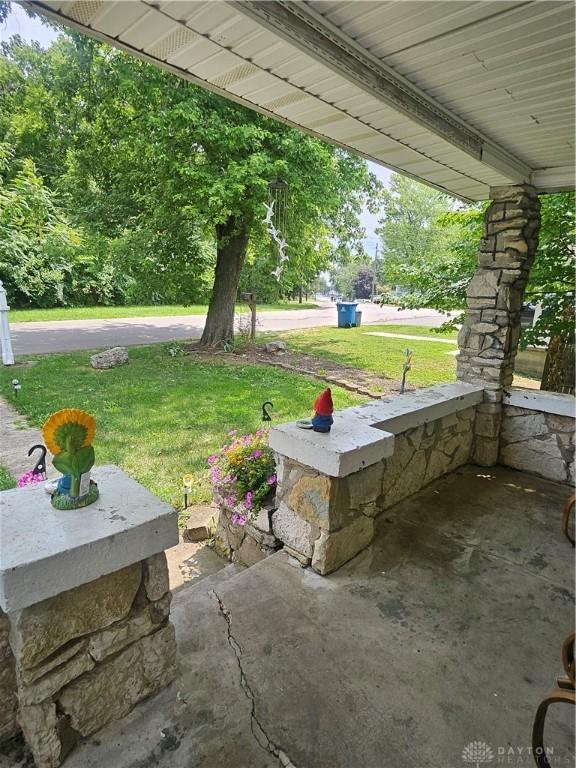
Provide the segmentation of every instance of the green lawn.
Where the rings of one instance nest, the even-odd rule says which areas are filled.
[[[16,482],[12,476],[5,467],[0,465],[0,491],[7,490],[16,486]]]
[[[408,374],[408,382],[416,386],[427,386],[455,380],[455,356],[450,353],[458,347],[439,342],[439,338],[456,340],[457,333],[437,334],[427,327],[402,325],[371,326],[350,329],[318,328],[274,334],[275,338],[282,337],[287,343],[290,350],[311,354],[363,369],[373,371],[385,377],[400,380],[405,349],[409,347],[413,352],[412,370]],[[371,336],[366,334],[376,331],[422,336],[422,341]]]
[[[210,498],[206,458],[219,447],[230,430],[254,431],[261,426],[261,403],[269,399],[274,403],[273,418],[276,423],[309,416],[314,399],[322,388],[321,382],[266,366],[243,364],[211,363],[194,356],[170,357],[164,345],[131,348],[129,364],[109,370],[98,371],[88,367],[88,352],[37,357],[35,366],[0,370],[1,393],[27,416],[32,425],[39,427],[51,413],[65,407],[80,407],[94,415],[97,423],[95,446],[97,463],[115,463],[165,500],[178,506],[182,504],[181,481],[182,473],[193,472],[199,479],[191,503],[207,502]],[[340,409],[362,401],[360,397],[339,388],[333,388],[335,407]],[[23,386],[16,401],[12,396],[10,381],[16,374]]]
[[[109,306],[84,307],[72,308],[64,307],[48,309],[15,309],[10,311],[10,322],[50,321],[95,319],[106,319],[155,316],[169,316],[202,315],[207,313],[208,305],[192,305],[188,306],[178,305],[134,305],[117,307]],[[282,303],[258,305],[258,311],[263,312],[306,309],[312,309],[318,306],[313,303],[284,302]],[[237,312],[244,313],[248,312],[248,307],[244,305],[237,305]]]

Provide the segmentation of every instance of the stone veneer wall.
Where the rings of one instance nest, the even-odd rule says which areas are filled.
[[[10,623],[7,616],[0,609],[0,743],[18,733],[19,727],[17,721],[17,709],[18,705],[15,660],[9,642]]]
[[[90,736],[110,721],[123,717],[142,699],[159,691],[174,679],[176,671],[176,647],[174,629],[169,620],[171,598],[165,554],[162,553],[0,618],[0,680],[7,679],[10,693],[16,680],[18,700],[18,721],[34,756],[37,768],[56,768],[82,737]],[[14,732],[14,719],[2,701],[0,723],[6,722],[8,735]],[[13,655],[9,655],[5,644],[7,617],[10,623],[10,644]]]
[[[576,479],[574,462],[575,456],[574,431],[575,422],[573,417],[541,412],[528,408],[504,405],[502,427],[500,441],[499,464],[536,474],[547,479],[574,484]]]
[[[278,485],[276,501],[278,508],[272,515],[272,532],[284,545],[284,549],[305,565],[310,565],[321,574],[330,573],[352,558],[371,542],[374,532],[374,518],[390,506],[421,489],[424,485],[468,462],[473,448],[475,406],[395,435],[394,452],[391,456],[343,478],[331,477],[285,457],[278,458]]]
[[[272,532],[271,516],[274,510],[273,506],[262,510],[252,523],[242,526],[232,523],[232,512],[220,505],[215,540],[215,550],[223,557],[238,564],[249,567],[277,551],[281,544]]]

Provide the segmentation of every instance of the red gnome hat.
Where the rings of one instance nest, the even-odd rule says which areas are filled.
[[[331,389],[327,388],[317,398],[314,404],[314,410],[318,416],[331,416],[334,410],[331,393]]]

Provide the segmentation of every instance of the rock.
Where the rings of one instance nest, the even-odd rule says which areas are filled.
[[[327,476],[322,474],[312,475],[302,475],[293,485],[288,496],[288,506],[301,518],[318,527],[330,529],[330,515],[331,479]]]
[[[19,714],[19,721],[26,740],[33,754],[35,765],[39,768],[57,768],[61,762],[62,745],[57,731],[58,721],[55,704],[51,701],[29,706],[21,706]]]
[[[282,542],[303,556],[309,558],[312,556],[314,540],[318,537],[319,529],[308,522],[298,515],[289,507],[283,502],[272,517],[272,524],[274,535]]]
[[[70,682],[84,673],[94,668],[94,661],[88,654],[86,650],[86,643],[83,649],[69,660],[30,685],[26,685],[19,674],[19,690],[18,695],[20,704],[25,705],[39,704],[48,699]]]
[[[274,341],[266,343],[264,349],[266,353],[274,353],[283,352],[287,350],[287,344],[283,341],[277,340],[279,341]]]
[[[61,693],[58,699],[58,705],[63,714],[68,716],[71,726],[83,736],[89,736],[110,721],[122,719],[142,699],[158,692],[173,681],[176,673],[176,648],[174,627],[169,623],[165,628],[143,638],[68,685]]]
[[[18,702],[15,663],[13,657],[5,657],[0,663],[0,743],[5,740],[14,736],[18,732],[19,728],[17,721]]]
[[[473,446],[472,458],[472,462],[480,466],[488,467],[495,466],[498,462],[499,441],[498,438],[492,439],[484,438],[477,436]]]
[[[128,363],[129,359],[127,349],[124,347],[115,347],[96,354],[90,357],[90,366],[96,369],[107,369],[115,367],[122,364]]]
[[[169,590],[169,575],[166,556],[163,551],[150,557],[143,561],[143,583],[148,599],[153,602],[160,600]]]
[[[260,548],[254,539],[250,536],[246,536],[241,544],[240,548],[233,553],[232,562],[241,564],[247,567],[251,567],[262,560],[270,554],[272,554],[274,550],[264,550]]]
[[[26,670],[35,666],[70,641],[104,628],[125,617],[130,610],[140,586],[142,569],[140,563],[132,565],[33,605],[11,615],[11,644],[20,667]]]
[[[516,416],[508,416],[505,410],[502,428],[502,440],[506,443],[518,442],[530,438],[547,434],[549,430],[544,413],[525,411],[522,415]]]
[[[362,516],[345,528],[335,532],[329,532],[322,530],[319,537],[315,542],[312,560],[312,566],[320,575],[325,575],[335,570],[354,557],[371,542],[374,534],[374,519]]]
[[[351,509],[361,509],[366,514],[365,505],[371,505],[381,495],[384,472],[384,466],[382,461],[381,461],[346,477],[349,496],[349,504]]]
[[[267,534],[271,534],[272,530],[269,511],[267,508],[262,508],[258,513],[258,514],[251,523],[252,526],[262,532]]]
[[[190,513],[186,520],[185,527],[183,533],[183,540],[191,543],[203,541],[209,539],[212,535],[216,525],[215,520],[219,510],[215,506],[200,505],[189,507]]]
[[[128,363],[129,361],[128,352],[125,347],[114,347],[91,356],[90,360],[90,364],[93,368],[100,369],[107,369]]]
[[[96,662],[100,662],[109,656],[118,652],[132,643],[156,631],[169,615],[172,594],[168,592],[161,600],[155,603],[151,603],[141,610],[133,613],[124,620],[115,623],[106,629],[90,637],[88,650],[91,656]]]
[[[254,540],[259,546],[271,550],[278,549],[279,543],[273,533],[265,533],[259,529],[250,524],[245,525],[246,537]]]
[[[548,479],[564,482],[569,480],[569,467],[562,454],[555,436],[551,434],[542,439],[530,439],[524,442],[514,442],[500,447],[499,463],[517,469],[533,473]]]

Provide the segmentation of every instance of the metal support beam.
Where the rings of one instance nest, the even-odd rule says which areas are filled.
[[[527,182],[530,178],[531,168],[475,130],[437,103],[412,83],[360,46],[337,27],[326,20],[308,4],[291,0],[229,0],[229,4],[240,12],[256,21],[360,88],[470,155],[506,176],[514,183]]]

